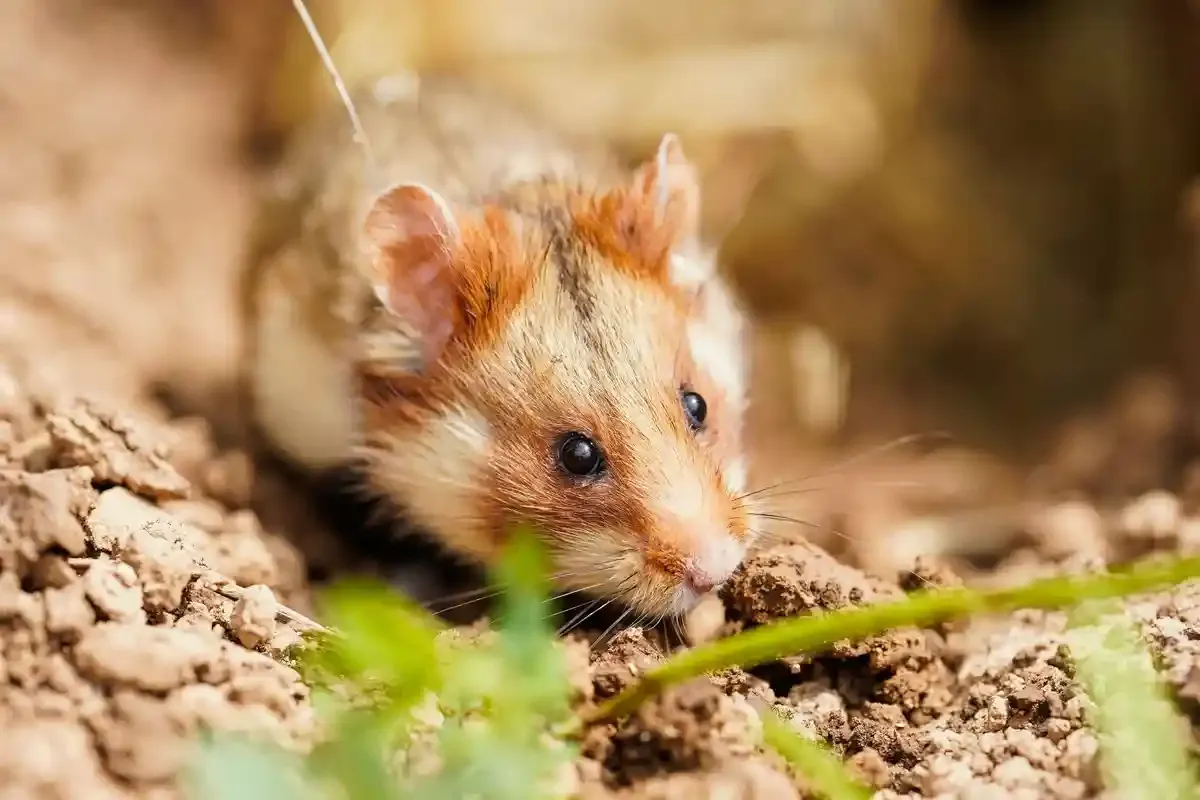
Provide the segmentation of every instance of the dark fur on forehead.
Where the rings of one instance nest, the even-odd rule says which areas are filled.
[[[538,181],[515,187],[507,197],[510,212],[530,221],[537,226],[539,236],[545,240],[543,255],[546,266],[553,269],[559,285],[585,322],[594,317],[596,302],[586,266],[588,259],[593,256],[578,238],[575,228],[575,220],[569,209],[562,185]],[[574,192],[582,194],[583,188],[577,187]]]
[[[454,255],[460,324],[449,342],[444,358],[428,374],[362,373],[369,415],[380,409],[389,417],[408,416],[403,406],[414,404],[414,411],[442,406],[448,388],[436,373],[463,369],[495,341],[540,278],[553,278],[578,313],[581,331],[602,358],[610,348],[606,339],[620,332],[621,323],[597,312],[596,270],[610,270],[643,284],[649,291],[658,291],[685,314],[689,297],[676,290],[669,280],[670,230],[655,219],[653,206],[646,196],[623,186],[601,189],[548,177],[513,183],[487,197],[461,220],[461,240]]]
[[[591,250],[617,269],[667,286],[671,251],[677,231],[673,219],[660,219],[652,198],[628,186],[589,185],[546,176],[514,183],[485,198],[483,206],[500,209],[539,229],[551,252],[561,253],[560,264],[579,265],[586,250]]]

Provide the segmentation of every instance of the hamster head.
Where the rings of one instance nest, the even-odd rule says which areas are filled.
[[[379,196],[367,216],[364,239],[377,295],[383,308],[418,339],[424,362],[420,370],[374,356],[362,374],[364,436],[359,448],[372,490],[394,499],[451,550],[485,566],[493,562],[515,524],[527,523],[544,538],[559,589],[618,603],[646,621],[684,612],[729,577],[742,560],[752,535],[742,505],[745,475],[741,452],[743,387],[740,317],[697,239],[698,179],[675,136],[666,136],[654,157],[619,185],[598,191],[550,180],[510,187],[468,214],[452,209],[434,190],[416,184],[396,186]]]

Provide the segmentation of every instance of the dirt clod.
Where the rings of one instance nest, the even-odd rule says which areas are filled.
[[[81,521],[94,501],[95,494],[91,487],[92,471],[84,469],[59,470],[38,474],[10,471],[0,472],[0,568],[16,570],[21,575],[25,575],[47,550],[54,548],[70,555],[82,555],[85,550],[85,534]]]
[[[724,694],[707,678],[693,681],[673,689],[643,707],[631,717],[618,725],[610,738],[599,744],[593,743],[593,756],[603,763],[606,782],[615,785],[624,785],[664,773],[712,769],[724,761],[753,752],[760,734],[756,712],[741,698]]]
[[[313,728],[306,690],[293,670],[224,637],[231,618],[240,624],[242,639],[257,646],[269,640],[283,642],[288,629],[275,623],[272,587],[252,586],[244,593],[241,614],[232,614],[233,602],[212,588],[212,565],[259,576],[275,577],[274,562],[264,565],[269,545],[250,541],[263,535],[260,527],[208,499],[182,500],[192,490],[165,460],[169,436],[135,417],[97,413],[89,403],[74,401],[64,407],[27,400],[16,409],[24,439],[48,445],[8,451],[9,464],[0,470],[0,718],[13,743],[0,758],[0,778],[6,797],[85,797],[174,796],[177,777],[201,728],[216,728],[264,735],[291,747],[312,739]],[[203,527],[158,505],[165,501],[205,510]]]
[[[594,694],[597,699],[606,699],[626,687],[662,661],[663,653],[647,636],[642,628],[630,628],[617,635],[602,652],[592,666],[592,676],[594,687]]]
[[[162,439],[129,417],[102,410],[85,401],[80,401],[53,411],[46,416],[46,424],[55,459],[61,466],[85,466],[93,469],[97,480],[126,486],[138,493],[154,499],[181,498],[187,495],[190,484],[165,460],[166,450]]]
[[[252,649],[269,640],[275,633],[278,606],[269,587],[262,585],[254,585],[244,589],[241,596],[235,603],[230,620],[233,633],[244,646]]]
[[[90,564],[83,576],[82,581],[86,595],[103,618],[117,622],[133,623],[144,621],[143,596],[140,581],[133,567],[126,563],[115,562],[103,557],[97,559]]]
[[[899,589],[890,590],[857,570],[839,562],[822,549],[807,543],[798,543],[770,549],[750,558],[721,591],[726,603],[739,619],[758,624],[782,617],[796,616],[816,609],[833,610],[899,594]]]

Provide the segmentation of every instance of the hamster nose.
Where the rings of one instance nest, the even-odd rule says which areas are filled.
[[[714,536],[709,538],[685,561],[682,579],[682,584],[698,594],[706,594],[723,584],[733,573],[742,559],[742,551],[732,538],[727,536]]]
[[[707,594],[723,582],[723,578],[717,576],[708,571],[691,564],[684,572],[683,581],[688,588],[699,594]]]

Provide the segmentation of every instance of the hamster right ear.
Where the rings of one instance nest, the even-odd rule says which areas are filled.
[[[458,326],[461,317],[454,257],[460,243],[460,232],[452,211],[444,199],[432,189],[419,184],[399,184],[385,191],[375,199],[366,217],[365,236],[371,251],[372,279],[374,290],[385,307],[404,321],[421,339],[421,348],[426,368],[438,361]]]

